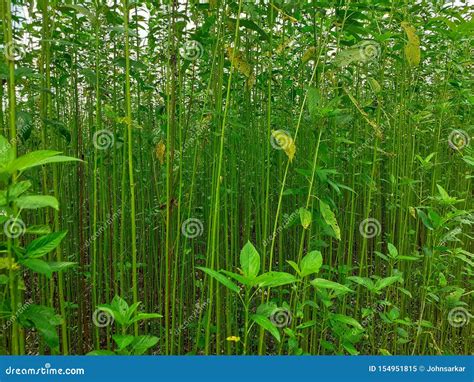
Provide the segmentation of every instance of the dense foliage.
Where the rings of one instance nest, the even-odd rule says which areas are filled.
[[[263,1],[223,0],[196,1],[100,0],[1,0],[0,123],[0,292],[1,354],[470,354],[472,350],[473,263],[472,148],[472,13],[465,2],[410,0]]]

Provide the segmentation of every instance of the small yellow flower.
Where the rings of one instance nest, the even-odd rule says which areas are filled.
[[[240,341],[240,337],[236,336],[230,336],[226,338],[227,341],[238,342]]]

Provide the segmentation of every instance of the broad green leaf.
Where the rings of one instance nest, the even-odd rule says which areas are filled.
[[[322,255],[320,251],[310,251],[306,256],[305,255],[301,261],[300,265],[301,269],[301,276],[304,277],[314,273],[318,273],[320,268],[322,264]]]
[[[332,314],[330,317],[330,319],[349,325],[359,329],[363,329],[362,325],[355,319],[351,317],[345,315],[339,314]]]
[[[243,274],[248,278],[252,279],[258,275],[260,268],[260,256],[255,248],[249,240],[242,249],[240,255],[240,263]]]
[[[261,287],[275,287],[290,284],[296,282],[297,280],[294,275],[284,272],[277,272],[272,271],[263,274],[257,277],[254,282],[255,285],[259,285]]]
[[[270,317],[270,315],[278,308],[277,303],[269,301],[271,302],[261,304],[257,307],[256,314],[265,316],[266,317]]]
[[[12,161],[8,167],[8,171],[11,173],[18,171],[23,171],[29,168],[46,164],[51,163],[55,163],[73,161],[79,161],[81,160],[71,157],[58,155],[62,152],[47,150],[38,150],[26,154]]]
[[[47,225],[32,225],[34,226],[30,226],[26,227],[26,232],[24,233],[39,235],[43,235],[51,233],[51,227],[50,227]]]
[[[341,236],[340,229],[337,222],[335,215],[327,204],[321,200],[320,201],[320,211],[322,216],[324,220],[333,230],[337,239],[341,241]]]
[[[8,167],[8,166],[14,158],[14,151],[11,145],[7,139],[2,135],[0,135],[0,172],[4,169]]]
[[[125,299],[124,299],[118,295],[115,295],[111,302],[110,307],[121,315],[126,319],[130,313],[130,308],[128,304]],[[134,309],[138,308],[138,304],[134,304]]]
[[[118,350],[122,350],[126,348],[128,346],[134,341],[135,337],[131,335],[128,335],[114,334],[112,337],[118,347]]]
[[[244,285],[248,286],[252,286],[252,283],[250,279],[246,277],[230,271],[222,270],[219,272],[223,273],[239,282]]]
[[[300,208],[299,211],[300,218],[301,224],[305,230],[306,229],[310,226],[312,220],[312,216],[311,212],[304,208]]]
[[[279,343],[280,341],[280,334],[278,330],[270,320],[266,317],[261,315],[256,314],[251,316],[251,319],[264,329],[270,332],[275,338]]]
[[[398,251],[396,247],[391,243],[387,243],[387,245],[389,252],[390,256],[394,259],[396,259],[398,256]]]
[[[351,292],[353,291],[349,288],[339,283],[324,279],[320,278],[316,278],[318,279],[315,279],[310,282],[314,287],[318,288],[329,289],[341,292]]]
[[[113,351],[109,350],[94,350],[89,352],[85,355],[92,356],[105,356],[116,355]]]
[[[19,321],[22,326],[26,328],[35,328],[40,334],[48,346],[55,350],[59,350],[59,340],[58,333],[55,327],[62,323],[61,317],[56,314],[53,309],[45,306],[30,304],[27,308],[23,310],[19,317]]]
[[[318,110],[320,102],[320,93],[318,89],[313,87],[310,87],[307,92],[307,103],[310,116],[314,119],[318,116]]]
[[[27,196],[22,196],[16,199],[15,204],[21,209],[37,209],[47,207],[51,207],[59,211],[59,205],[58,201],[55,197],[47,195],[29,195]]]
[[[131,345],[131,354],[134,355],[141,355],[145,353],[148,349],[154,346],[158,343],[158,337],[149,335],[141,335],[136,337],[135,336],[134,340]]]
[[[418,215],[422,221],[425,227],[429,229],[430,230],[434,230],[434,228],[431,222],[427,216],[422,210],[417,208],[416,210]]]
[[[373,282],[370,278],[366,277],[352,276],[350,276],[346,278],[360,285],[362,285],[368,289],[371,290],[375,290],[375,287]]]
[[[44,275],[48,278],[50,278],[53,272],[49,264],[46,262],[40,259],[30,258],[32,259],[25,259],[19,260],[19,263],[37,273],[43,274]]]
[[[48,263],[52,271],[53,272],[57,272],[65,270],[73,267],[77,265],[77,263],[75,262],[68,262],[63,261],[59,262],[50,262]]]
[[[67,234],[67,231],[61,231],[59,232],[53,233],[43,236],[32,241],[26,248],[26,257],[31,258],[37,258],[43,256],[51,251],[57,247]]]
[[[160,314],[156,313],[138,313],[130,320],[130,324],[140,321],[145,320],[161,318],[164,317]]]
[[[401,278],[398,274],[397,276],[393,276],[387,277],[376,281],[375,288],[379,291],[383,289],[396,282],[401,280]]]
[[[21,181],[19,182],[11,185],[8,190],[8,197],[9,201],[15,200],[16,198],[29,189],[32,185],[30,181]]]
[[[226,287],[234,292],[239,293],[240,290],[239,287],[226,277],[218,272],[215,271],[211,269],[203,267],[196,267],[196,268],[201,270],[207,274],[212,277]]]
[[[301,275],[301,272],[298,266],[294,261],[288,260],[287,259],[287,263],[296,271],[298,275]]]

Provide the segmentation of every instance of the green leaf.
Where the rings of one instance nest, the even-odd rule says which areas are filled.
[[[298,266],[294,261],[288,260],[287,259],[287,263],[296,271],[298,275],[301,275],[301,272]]]
[[[57,331],[55,327],[62,323],[61,317],[56,314],[53,309],[45,306],[31,304],[20,314],[19,321],[22,326],[26,328],[34,328],[39,332],[41,336],[50,347],[55,350],[59,350],[59,339]]]
[[[358,284],[363,286],[372,291],[376,289],[375,288],[373,281],[370,278],[366,277],[352,276],[350,276],[346,278]]]
[[[416,208],[417,214],[422,221],[426,228],[427,228],[430,230],[434,230],[434,228],[431,222],[425,213],[421,210],[417,208],[417,210]]]
[[[29,189],[32,185],[30,181],[21,181],[19,182],[11,185],[8,190],[8,199],[11,201],[15,200],[16,198]]]
[[[121,350],[122,350],[132,343],[134,341],[135,337],[131,335],[126,335],[114,334],[112,337],[116,344],[117,344],[119,352]]]
[[[392,276],[381,279],[376,282],[375,288],[379,291],[396,282],[401,280],[401,276],[399,275],[395,276]]]
[[[16,199],[15,204],[21,209],[37,209],[47,207],[51,207],[59,211],[59,204],[56,198],[52,196],[44,195],[29,195],[27,196],[22,196]]]
[[[61,231],[59,232],[53,233],[43,236],[32,241],[26,248],[26,257],[31,258],[37,258],[43,256],[51,251],[57,247],[66,235],[68,231]]]
[[[25,233],[39,235],[43,235],[51,233],[51,228],[47,225],[35,225],[31,226],[28,226]]]
[[[53,272],[49,264],[46,262],[40,259],[36,259],[32,258],[33,259],[25,259],[19,260],[19,263],[37,273],[43,274],[44,275],[48,278],[50,278]]]
[[[337,239],[341,240],[340,228],[339,228],[335,215],[327,204],[321,200],[320,201],[320,211],[322,216],[324,220],[333,230]]]
[[[351,292],[353,291],[349,288],[339,283],[324,279],[320,278],[318,278],[313,280],[310,282],[315,288],[329,289],[341,292]]]
[[[7,139],[4,136],[0,135],[0,172],[2,168],[4,169],[8,167],[11,162],[14,158],[14,151],[11,145]]]
[[[61,152],[50,150],[38,150],[26,154],[18,158],[11,162],[7,169],[11,173],[18,171],[23,171],[29,168],[46,164],[51,163],[55,163],[73,161],[79,161],[81,160],[72,157],[64,156],[57,155],[61,153]]]
[[[161,318],[164,317],[160,314],[156,313],[138,313],[129,321],[130,323],[131,324],[139,321],[151,319]]]
[[[252,286],[252,283],[250,279],[246,277],[230,271],[222,270],[220,272],[225,274],[239,282],[244,285],[248,286]]]
[[[245,276],[251,279],[255,278],[258,274],[260,269],[260,256],[255,248],[249,240],[242,249],[240,255],[240,262],[242,271]]]
[[[362,326],[358,321],[351,317],[345,315],[339,314],[332,314],[330,317],[331,320],[333,320],[349,325],[362,330],[363,328]]]
[[[251,319],[258,324],[258,325],[272,334],[279,343],[280,341],[280,334],[278,330],[273,324],[267,317],[260,315],[256,314],[251,316]]]
[[[394,259],[396,259],[398,256],[398,251],[396,247],[391,243],[387,243],[387,245],[389,252],[390,256]]]
[[[145,353],[148,349],[154,346],[158,343],[158,337],[147,335],[142,335],[134,338],[134,340],[131,345],[131,354],[136,355],[141,355]]]
[[[263,274],[257,277],[254,282],[254,285],[258,285],[261,287],[275,287],[290,284],[296,282],[297,280],[294,275],[284,272],[280,272],[272,271]]]
[[[320,251],[315,250],[308,253],[301,261],[301,276],[304,277],[306,276],[314,273],[318,273],[322,264],[322,255]]]
[[[312,119],[315,119],[318,115],[318,109],[320,101],[320,93],[318,89],[313,87],[310,87],[307,92],[307,102],[309,113]]]
[[[234,292],[239,293],[240,290],[239,287],[223,275],[211,269],[203,267],[196,267],[196,268],[201,270],[207,274],[215,279],[223,285]]]
[[[50,262],[48,263],[52,271],[53,272],[57,272],[65,270],[73,267],[77,265],[77,262],[66,262],[62,261],[60,262]]]
[[[94,350],[92,351],[87,353],[86,355],[91,356],[106,356],[115,355],[115,353],[113,351],[109,350]]]
[[[310,225],[312,220],[312,216],[311,212],[304,208],[300,208],[299,211],[300,220],[302,225],[304,229],[307,229]]]

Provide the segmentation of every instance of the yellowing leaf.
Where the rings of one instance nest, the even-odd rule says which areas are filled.
[[[275,53],[277,54],[281,54],[293,41],[293,39],[286,39],[275,49]]]
[[[238,71],[242,74],[248,78],[252,75],[252,68],[250,64],[243,58],[243,54],[240,52],[234,52],[234,48],[228,47],[226,48],[228,57],[231,62],[236,69]]]
[[[274,140],[279,147],[284,150],[289,159],[290,163],[291,163],[294,157],[296,150],[296,146],[292,137],[288,133],[283,130],[273,130],[272,133]]]
[[[300,208],[299,212],[300,218],[301,223],[304,229],[307,229],[310,225],[312,220],[312,216],[311,212],[304,208]]]
[[[416,30],[412,25],[407,22],[402,22],[401,25],[405,32],[407,36],[408,42],[404,48],[405,56],[409,65],[412,66],[418,66],[420,62],[421,57],[420,48],[420,42],[419,38],[416,34]]]
[[[376,94],[380,93],[381,89],[381,87],[379,83],[374,78],[370,77],[371,78],[368,78],[369,83],[374,93]]]
[[[163,141],[161,141],[156,145],[155,150],[155,154],[161,165],[165,164],[164,163],[166,148],[165,143],[164,145]]]
[[[315,60],[317,57],[317,48],[314,46],[312,46],[305,51],[302,57],[302,62],[305,63],[309,61],[310,60]]]
[[[341,241],[341,236],[340,229],[337,222],[335,215],[328,205],[320,199],[320,211],[322,216],[324,220],[333,230],[337,239]]]
[[[240,337],[238,336],[230,336],[225,339],[228,341],[234,342],[238,342],[240,341]]]

